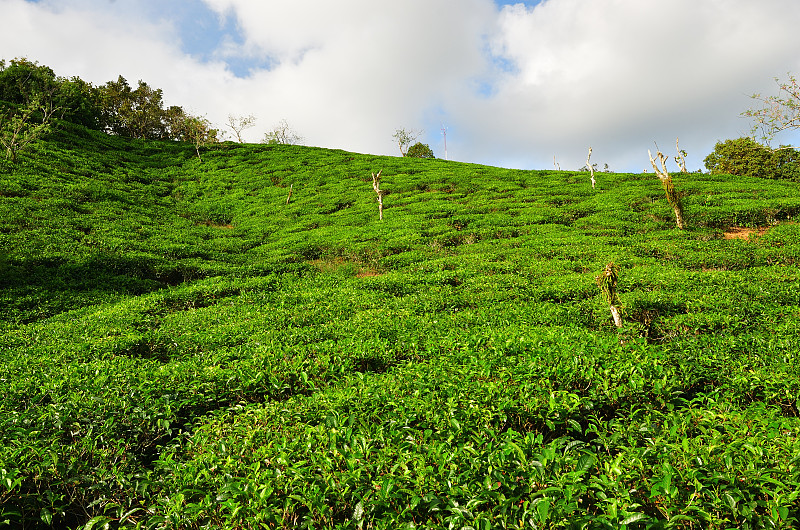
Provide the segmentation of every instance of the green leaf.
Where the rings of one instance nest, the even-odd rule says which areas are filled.
[[[360,521],[363,519],[364,515],[364,509],[363,504],[360,500],[355,507],[354,509],[352,518],[356,521]]]
[[[576,466],[576,472],[584,473],[590,469],[595,465],[596,459],[593,454],[585,454],[580,457]]]
[[[104,528],[108,528],[111,519],[107,517],[101,516],[96,516],[92,518],[84,525],[83,530],[93,530],[100,525]]]
[[[47,508],[42,508],[40,511],[40,517],[43,522],[48,525],[52,525],[53,515],[53,513]]]
[[[646,514],[638,513],[633,513],[620,522],[621,525],[626,525],[643,520],[650,518]]]
[[[724,492],[721,497],[722,499],[729,508],[735,513],[736,509],[737,502],[728,492]]]
[[[548,520],[549,513],[550,507],[550,501],[547,499],[540,499],[536,504],[536,508],[539,518],[539,522],[544,522]]]

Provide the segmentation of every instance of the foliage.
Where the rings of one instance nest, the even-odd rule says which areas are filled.
[[[404,156],[412,158],[418,158],[431,159],[435,158],[434,154],[432,150],[428,144],[422,144],[420,141],[408,148],[408,150]]]
[[[183,141],[192,143],[199,160],[203,161],[200,154],[200,148],[217,142],[217,130],[212,128],[211,124],[207,119],[200,117],[188,115],[180,111],[170,120],[171,134],[177,139]]]
[[[265,133],[262,143],[274,145],[294,145],[303,144],[304,138],[291,128],[286,119],[281,119],[272,130]]]
[[[779,88],[778,95],[770,96],[764,96],[755,93],[751,97],[761,103],[761,107],[745,111],[742,115],[751,118],[754,123],[752,131],[753,137],[760,133],[762,140],[768,144],[779,132],[800,128],[800,86],[794,75],[788,74],[788,81],[781,82],[777,77],[775,81]]]
[[[15,163],[19,151],[51,131],[54,117],[59,108],[55,103],[59,85],[51,69],[23,59],[14,59],[7,67],[4,61],[0,62],[0,143],[6,150],[6,158]]]
[[[7,66],[0,60],[0,100],[18,107],[26,106],[35,99],[50,108],[58,109],[58,118],[93,128],[100,128],[100,110],[97,92],[93,86],[77,77],[67,78],[57,77],[51,68],[23,58],[12,59]]]
[[[667,157],[659,151],[657,151],[657,156],[660,166],[656,164],[656,160],[653,158],[652,154],[648,149],[648,154],[654,171],[658,176],[666,195],[667,200],[674,212],[676,220],[676,224],[679,229],[686,229],[686,223],[684,218],[683,195],[675,189],[674,181],[672,177],[669,173],[666,166]]]
[[[422,131],[411,129],[400,128],[396,130],[392,137],[398,144],[402,156],[406,157],[410,146],[422,133]]]
[[[734,140],[728,140],[716,143],[714,151],[705,158],[704,163],[706,168],[713,174],[726,174],[774,179],[782,179],[800,181],[800,151],[783,147],[777,150],[772,150],[756,142],[750,138],[745,137]]]
[[[796,183],[706,173],[681,184],[692,227],[673,231],[672,209],[652,175],[606,174],[595,190],[576,172],[510,170],[435,160],[414,160],[289,145],[215,144],[204,151],[202,165],[190,143],[123,138],[68,124],[20,153],[18,163],[0,170],[0,518],[10,528],[700,528],[796,528],[800,514],[800,367],[800,227],[793,221],[800,212]],[[608,318],[608,302],[597,289],[595,276],[611,260],[626,272],[615,279],[625,322],[618,331]],[[379,222],[368,177],[378,167],[389,215]],[[730,225],[772,228],[747,240],[724,238]]]
[[[40,95],[34,95],[27,103],[19,107],[10,104],[0,103],[0,143],[6,150],[6,158],[10,158],[14,164],[17,159],[17,153],[22,149],[51,131],[53,116],[58,109],[53,107],[51,103],[43,100]]]
[[[606,301],[610,305],[621,305],[617,291],[617,285],[619,274],[619,267],[614,263],[612,262],[607,264],[603,272],[596,277],[596,282],[602,293]]]
[[[171,109],[172,119],[167,121],[165,110],[163,106],[163,91],[159,89],[154,89],[145,82],[140,80],[136,89],[132,89],[124,77],[119,76],[117,81],[109,81],[99,89],[102,112],[102,129],[111,133],[132,138],[149,139],[162,139],[173,138],[177,136],[170,126],[175,120],[175,115],[183,114],[176,108]]]
[[[241,134],[245,129],[252,128],[255,124],[256,119],[254,115],[238,116],[229,113],[227,122],[226,124],[234,133],[239,143],[244,143]]]
[[[65,78],[56,76],[51,68],[23,58],[16,58],[7,65],[0,60],[0,100],[7,109],[27,109],[34,100],[38,103],[36,113],[41,114],[41,108],[58,109],[58,118],[113,134],[140,139],[168,139],[190,141],[194,143],[194,135],[187,139],[187,122],[196,125],[198,118],[191,116],[179,106],[164,107],[162,90],[153,88],[141,79],[136,88],[132,88],[124,76],[97,87],[77,77]],[[242,118],[238,126],[245,128],[251,125],[250,118]],[[205,121],[208,135],[215,137],[218,133]],[[198,127],[188,127],[196,131]]]

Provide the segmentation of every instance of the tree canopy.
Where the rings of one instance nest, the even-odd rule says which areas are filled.
[[[793,149],[784,147],[776,150],[771,149],[746,136],[738,139],[719,142],[715,145],[714,151],[704,159],[704,165],[712,173],[724,173],[734,175],[776,179],[800,180],[800,152]]]
[[[424,144],[420,142],[417,142],[409,148],[404,156],[409,157],[416,158],[420,158],[431,159],[435,158],[434,154],[432,150],[428,144]]]
[[[27,106],[35,99],[40,104],[59,109],[59,118],[112,134],[141,139],[166,139],[194,141],[187,137],[186,128],[187,119],[205,120],[190,115],[180,106],[165,107],[162,89],[152,87],[140,79],[134,89],[122,75],[98,87],[77,77],[67,78],[57,76],[51,68],[23,58],[17,58],[8,62],[0,61],[0,103],[6,113]],[[210,130],[207,121],[205,127]]]

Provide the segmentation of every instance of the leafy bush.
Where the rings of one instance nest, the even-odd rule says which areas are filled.
[[[432,150],[428,144],[423,144],[420,142],[418,142],[410,147],[405,155],[406,157],[431,159],[435,158],[434,154]]]
[[[670,230],[672,214],[657,181],[647,176],[608,173],[596,190],[576,173],[510,170],[451,162],[374,156],[302,146],[233,144],[211,147],[201,163],[185,143],[125,139],[67,123],[45,141],[37,142],[0,176],[0,497],[0,526],[14,528],[729,528],[796,527],[800,516],[800,332],[800,227],[788,221],[800,213],[800,200],[794,182],[704,174],[682,183],[688,211],[698,223],[681,232]],[[624,326],[616,329],[593,279],[611,259],[623,270],[617,285]],[[383,167],[388,216],[378,223],[369,174]],[[722,231],[732,224],[775,225],[748,240],[726,240]]]
[[[764,178],[800,181],[800,152],[783,146],[777,150],[773,150],[756,142],[750,138],[744,137],[717,143],[713,152],[706,157],[704,161],[705,167],[713,174],[728,174]]]

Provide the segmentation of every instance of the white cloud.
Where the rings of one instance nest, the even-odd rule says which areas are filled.
[[[412,0],[384,4],[368,0],[262,0],[181,0],[182,9],[165,9],[160,0],[43,0],[36,3],[19,0],[0,0],[3,19],[15,21],[0,34],[0,48],[6,59],[22,55],[50,66],[60,75],[77,75],[99,84],[123,74],[131,82],[142,79],[164,91],[168,104],[181,104],[221,125],[228,113],[257,115],[259,121],[248,137],[254,141],[283,117],[311,144],[366,152],[396,154],[391,135],[398,127],[427,128],[426,141],[442,156],[440,122],[447,124],[450,159],[519,167],[550,168],[554,154],[562,168],[575,169],[583,165],[588,147],[594,147],[593,160],[617,170],[641,170],[649,164],[645,154],[653,141],[670,150],[677,135],[689,155],[689,167],[699,168],[715,141],[747,133],[750,124],[737,116],[751,104],[747,94],[776,91],[772,78],[800,70],[800,35],[794,28],[800,17],[800,4],[795,0],[547,0],[531,8],[521,4],[498,7],[490,0]],[[214,52],[193,53],[183,36],[194,29],[208,33],[208,15],[236,33],[209,32],[208,43],[216,43]],[[238,61],[253,61],[250,76],[236,77],[231,66]],[[202,24],[188,15],[193,11],[204,17]]]
[[[417,127],[425,118],[424,112],[456,90],[467,80],[482,74],[487,62],[483,50],[496,10],[487,0],[443,0],[434,3],[424,0],[385,4],[362,0],[344,0],[336,3],[309,1],[255,3],[242,0],[206,0],[222,14],[236,14],[245,40],[240,53],[268,55],[278,62],[275,68],[253,75],[253,87],[261,88],[260,110],[263,115],[286,118],[305,134],[310,143],[383,153],[392,146],[391,134],[397,127]]]
[[[576,0],[550,0],[529,11],[520,6],[504,8],[500,16],[500,29],[493,43],[495,52],[512,60],[519,70],[499,80],[497,95],[472,114],[470,130],[491,129],[496,142],[482,143],[481,156],[521,157],[525,148],[541,168],[555,155],[570,168],[583,164],[588,146],[594,146],[595,160],[608,161],[619,170],[647,166],[646,150],[655,140],[666,148],[680,135],[698,167],[716,140],[745,133],[749,125],[737,116],[751,103],[745,95],[771,86],[773,77],[798,66],[800,37],[790,23],[800,14],[800,4],[779,0],[754,3],[743,0],[670,1],[610,0],[587,2]]]

